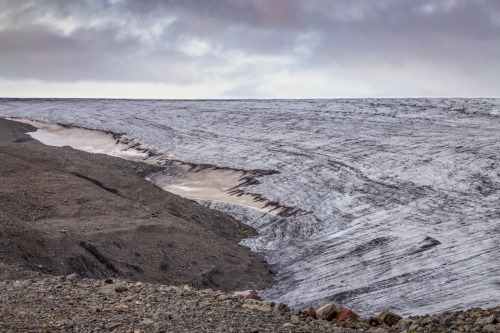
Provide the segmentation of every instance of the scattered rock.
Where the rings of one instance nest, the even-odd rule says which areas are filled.
[[[408,319],[400,319],[393,327],[396,329],[401,330],[401,331],[409,328],[412,323],[412,321]]]
[[[384,323],[390,327],[391,327],[399,322],[398,321],[402,319],[402,317],[394,313],[388,311],[384,311],[378,316]]]
[[[306,315],[309,317],[316,319],[317,317],[317,315],[315,310],[312,306],[308,306],[306,310]]]
[[[127,291],[129,289],[123,284],[119,284],[115,286],[115,291],[117,292],[121,292],[119,293]]]
[[[376,333],[388,333],[388,331],[386,329],[382,328],[377,328],[371,332]]]
[[[356,314],[356,313],[349,309],[345,308],[344,308],[337,314],[335,318],[335,322],[342,322],[347,320],[351,318],[357,318],[360,316]]]
[[[382,319],[378,317],[370,317],[369,320],[369,324],[374,327],[380,326],[384,323]]]
[[[134,301],[139,299],[139,295],[136,294],[125,298],[123,301],[125,302],[129,302]]]
[[[343,308],[339,303],[335,302],[330,302],[317,309],[316,312],[317,319],[330,321],[336,317],[337,315]]]
[[[104,326],[105,328],[106,329],[111,330],[116,328],[120,326],[121,324],[117,322],[110,322],[112,323],[108,323]]]
[[[372,328],[372,326],[367,323],[369,322],[360,322],[362,321],[358,322],[355,325],[357,328],[367,330],[371,330]],[[383,328],[385,329],[385,327],[380,327]]]
[[[113,285],[106,285],[102,287],[98,290],[98,294],[99,293],[106,295],[114,295],[115,293],[115,289]]]
[[[490,324],[489,324],[482,327],[482,331],[489,333],[493,333],[500,332],[500,330],[497,330],[496,325]]]
[[[66,280],[70,281],[74,281],[78,280],[78,275],[77,273],[73,273],[71,274],[70,274],[66,276]]]
[[[498,321],[495,315],[493,314],[484,319],[484,323],[487,324],[494,324],[498,323]]]
[[[273,310],[272,306],[268,303],[267,302],[263,302],[251,299],[246,299],[243,305],[241,306],[245,309],[249,309],[248,310],[261,312],[268,313],[273,311]]]
[[[145,319],[141,322],[141,324],[146,326],[150,326],[154,324],[154,320],[147,318]]]
[[[426,317],[422,319],[420,324],[425,327],[426,326],[431,326],[433,322],[433,318],[431,317]]]

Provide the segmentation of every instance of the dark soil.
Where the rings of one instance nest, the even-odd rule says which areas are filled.
[[[220,212],[205,208],[192,201],[164,191],[142,178],[147,174],[159,170],[158,167],[129,161],[100,154],[90,154],[65,147],[61,148],[45,146],[24,133],[36,130],[32,126],[0,118],[0,279],[30,278],[42,275],[65,275],[77,272],[81,277],[96,278],[115,277],[141,281],[180,285],[185,284],[200,288],[205,287],[225,290],[264,289],[274,282],[270,268],[259,255],[238,244],[241,239],[255,235],[253,229]]]

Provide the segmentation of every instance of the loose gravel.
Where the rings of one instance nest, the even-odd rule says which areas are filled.
[[[304,312],[291,309],[284,304],[259,301],[258,297],[239,294],[228,294],[210,289],[196,290],[188,286],[173,286],[112,279],[97,280],[89,279],[79,279],[76,274],[65,276],[0,282],[0,331],[5,332],[27,331],[32,332],[219,332],[373,332],[379,333],[396,332],[412,333],[439,332],[484,332],[495,333],[500,332],[500,307],[489,309],[472,308],[466,311],[451,312],[400,319],[394,326],[389,326],[376,317],[366,318],[350,318],[345,321],[333,322],[314,319]]]

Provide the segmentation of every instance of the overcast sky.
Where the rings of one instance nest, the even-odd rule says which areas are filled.
[[[0,0],[0,97],[91,97],[130,98],[323,98],[356,97],[500,97],[500,0],[162,0],[81,0]]]

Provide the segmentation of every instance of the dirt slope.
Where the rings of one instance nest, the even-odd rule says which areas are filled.
[[[23,133],[35,130],[29,125],[0,119],[0,279],[27,277],[43,274],[64,275],[75,272],[84,277],[100,278],[113,277],[170,284],[185,284],[229,290],[265,288],[273,283],[271,271],[258,255],[237,244],[241,239],[256,234],[253,229],[220,212],[207,209],[194,202],[164,191],[143,179],[144,175],[155,170],[155,167],[98,154],[89,154],[66,147],[60,148],[45,146]]]

